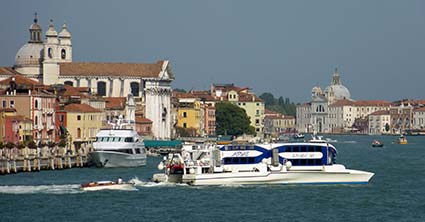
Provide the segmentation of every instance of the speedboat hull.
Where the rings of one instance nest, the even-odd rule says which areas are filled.
[[[367,184],[374,174],[369,172],[346,169],[342,166],[340,169],[333,167],[322,170],[300,170],[257,172],[230,172],[222,173],[200,174],[189,174],[183,175],[182,180],[185,183],[192,185],[238,185],[261,184]]]
[[[103,182],[99,182],[101,183],[95,182],[94,182],[83,184],[81,185],[80,189],[84,191],[90,191],[109,190],[129,190],[134,189],[134,184],[130,183],[123,183],[119,184],[111,181],[107,181]]]
[[[95,151],[91,153],[90,154],[93,162],[99,167],[134,167],[145,166],[146,164],[146,154],[128,154],[119,152],[109,151]]]

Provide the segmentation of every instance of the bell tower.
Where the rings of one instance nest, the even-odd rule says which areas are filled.
[[[44,45],[44,51],[43,72],[44,70],[43,77],[43,84],[48,85],[54,84],[58,83],[59,69],[59,65],[58,63],[60,60],[59,42],[58,35],[55,29],[53,24],[53,20],[51,18],[49,27],[46,33],[46,39]]]
[[[59,53],[58,51],[60,59],[58,60],[61,62],[72,62],[72,52],[71,33],[67,30],[67,26],[65,22],[62,27],[62,29],[58,36],[59,42],[59,48],[58,46]]]

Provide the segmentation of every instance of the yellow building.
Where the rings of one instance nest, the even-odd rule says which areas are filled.
[[[262,136],[264,132],[264,115],[265,105],[263,101],[254,94],[250,93],[247,89],[236,91],[238,90],[232,90],[228,91],[227,98],[228,101],[233,103],[244,109],[247,115],[250,119],[251,124],[255,129],[257,136]]]
[[[103,113],[99,110],[92,107],[86,104],[70,104],[64,107],[64,111],[66,112],[66,127],[68,132],[71,137],[71,141],[74,146],[76,150],[95,140],[95,136],[102,126],[102,119]]]
[[[180,94],[176,96],[178,104],[177,115],[177,127],[184,130],[189,136],[201,136],[203,127],[203,123],[202,112],[200,101],[198,98],[194,98],[194,96],[189,94]]]

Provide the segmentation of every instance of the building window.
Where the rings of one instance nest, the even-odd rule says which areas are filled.
[[[98,95],[102,96],[106,96],[106,82],[101,81],[97,83],[97,91]]]
[[[77,115],[77,120],[80,121],[81,120],[81,116],[79,115]]]
[[[52,48],[48,48],[48,57],[51,58],[53,57],[53,52]]]
[[[131,90],[131,94],[134,96],[139,96],[139,83],[135,82],[131,82],[130,85]]]
[[[14,108],[14,100],[11,100],[10,103],[10,108]]]
[[[185,112],[183,112],[183,117],[186,118],[187,117],[187,113]]]
[[[66,53],[65,49],[62,49],[61,52],[61,58],[64,59],[66,58]]]
[[[183,128],[187,128],[187,123],[183,123]]]
[[[3,100],[2,103],[2,107],[5,108],[6,108],[6,104],[7,104],[5,100]]]
[[[79,128],[77,128],[77,138],[80,138],[81,136],[81,129]]]
[[[64,85],[73,86],[73,82],[71,81],[66,81],[65,80]]]

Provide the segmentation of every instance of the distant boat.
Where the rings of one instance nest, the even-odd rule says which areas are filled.
[[[373,140],[372,145],[371,143],[372,147],[383,147],[384,145],[384,143],[378,140]]]
[[[300,133],[296,133],[298,134],[294,134],[293,137],[295,139],[304,139],[305,135]]]
[[[401,144],[408,144],[407,138],[403,135],[400,135],[400,136],[396,142],[396,143]]]

